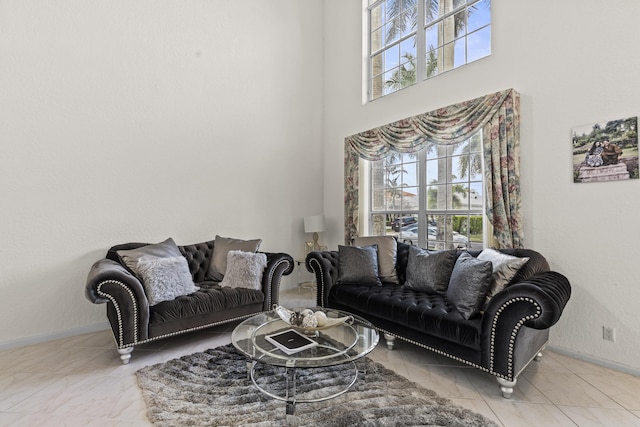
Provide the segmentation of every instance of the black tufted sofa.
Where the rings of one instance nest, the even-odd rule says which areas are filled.
[[[135,345],[196,330],[230,322],[249,317],[257,313],[269,311],[278,301],[279,287],[282,276],[290,274],[293,270],[293,259],[286,253],[266,253],[267,265],[263,274],[261,291],[242,288],[220,287],[218,282],[207,280],[206,275],[213,255],[214,240],[191,245],[179,246],[180,251],[186,258],[195,283],[201,289],[192,294],[149,306],[142,283],[120,261],[115,251],[133,249],[146,245],[145,243],[131,243],[114,246],[108,250],[105,258],[98,261],[92,266],[86,282],[85,295],[92,302],[97,304],[106,303],[107,315],[123,364],[128,363]]]
[[[505,289],[493,297],[483,313],[467,320],[441,295],[418,291],[398,285],[385,284],[381,286],[359,285],[334,285],[338,275],[339,256],[337,251],[311,252],[306,259],[306,267],[315,274],[318,286],[317,301],[319,306],[340,309],[362,316],[372,322],[385,336],[388,348],[392,349],[396,337],[483,370],[496,376],[504,397],[510,398],[520,372],[534,359],[539,360],[541,353],[548,341],[549,329],[558,321],[571,294],[571,288],[567,279],[559,273],[551,271],[545,258],[537,251],[522,249],[502,249],[505,254],[531,258],[518,272]],[[405,282],[409,245],[399,242],[396,268],[401,284]],[[481,251],[470,251],[471,255],[477,256]]]

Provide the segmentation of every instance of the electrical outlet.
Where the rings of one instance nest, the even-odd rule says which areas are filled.
[[[615,342],[615,328],[611,327],[603,326],[603,339],[608,341]]]

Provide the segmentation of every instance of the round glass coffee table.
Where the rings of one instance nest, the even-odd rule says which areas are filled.
[[[358,376],[366,374],[366,355],[374,349],[379,340],[379,335],[375,327],[363,318],[340,310],[314,308],[313,311],[322,310],[330,320],[350,316],[353,320],[311,334],[300,332],[314,343],[312,347],[290,354],[282,350],[269,340],[268,336],[294,329],[291,325],[283,321],[275,310],[253,316],[239,324],[232,333],[232,344],[249,358],[247,364],[248,374],[254,384],[260,391],[273,398],[286,402],[286,413],[288,418],[294,416],[296,404],[322,401],[336,397],[344,393],[356,383]],[[340,384],[306,393],[310,385],[297,382],[303,381],[306,374],[338,365],[350,365],[352,369],[341,368],[338,380]],[[356,361],[363,362],[358,367]],[[296,312],[302,308],[295,308]]]

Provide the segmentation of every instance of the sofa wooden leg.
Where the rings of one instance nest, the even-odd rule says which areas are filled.
[[[497,380],[500,386],[501,391],[504,398],[509,399],[510,399],[517,382],[517,379],[512,380],[514,381],[509,381],[498,377]]]
[[[395,341],[396,337],[392,335],[386,333],[385,332],[384,337],[386,341],[387,348],[390,350],[393,350],[395,343]]]
[[[534,358],[534,359],[536,362],[540,362],[541,359],[543,355],[542,352],[539,352]]]
[[[128,348],[117,349],[118,353],[120,354],[120,358],[123,364],[125,364],[125,365],[129,363],[131,358],[131,354],[134,348],[135,347],[126,347]]]

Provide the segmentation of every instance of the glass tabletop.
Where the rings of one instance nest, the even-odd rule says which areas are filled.
[[[268,340],[266,336],[293,329],[291,325],[283,321],[274,310],[256,315],[240,323],[234,330],[232,334],[232,342],[235,347],[254,361],[275,366],[294,367],[319,367],[330,366],[356,360],[364,356],[374,349],[379,340],[379,335],[374,326],[364,319],[347,312],[337,310],[320,308],[312,308],[313,311],[323,310],[328,317],[337,319],[348,316],[353,317],[353,322],[346,322],[336,326],[318,331],[314,334],[303,334],[316,343],[313,347],[289,355]],[[295,308],[294,311],[301,311],[301,308]]]

